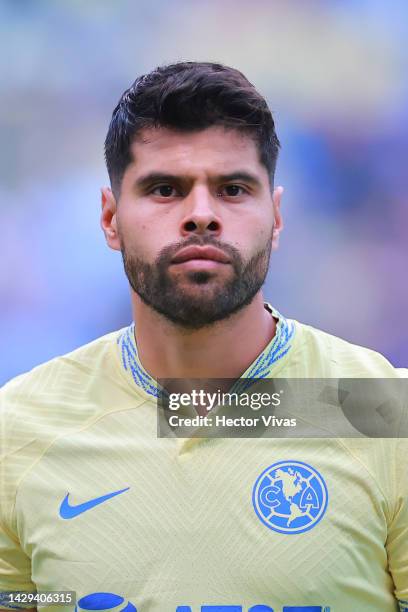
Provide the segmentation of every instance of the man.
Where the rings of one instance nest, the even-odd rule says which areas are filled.
[[[1,418],[0,591],[76,591],[79,610],[107,609],[148,611],[249,610],[392,612],[408,598],[408,490],[407,447],[403,439],[189,438],[158,438],[156,403],[160,379],[335,378],[398,378],[401,374],[380,355],[281,316],[261,295],[272,249],[277,249],[283,225],[281,207],[282,188],[273,185],[279,143],[267,103],[240,72],[218,64],[187,62],[162,67],[140,78],[124,94],[114,111],[104,147],[111,187],[102,189],[102,227],[109,247],[121,251],[130,286],[134,323],[14,379],[3,388]],[[2,607],[19,607],[3,595]]]

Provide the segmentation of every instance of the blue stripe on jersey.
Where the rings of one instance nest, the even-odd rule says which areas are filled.
[[[152,377],[145,371],[140,363],[134,338],[134,322],[126,328],[117,341],[121,349],[122,363],[125,370],[130,372],[134,381],[138,386],[143,388],[149,394],[157,398],[158,396],[158,392],[157,385]]]

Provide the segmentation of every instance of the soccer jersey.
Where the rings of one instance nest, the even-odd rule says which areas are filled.
[[[406,439],[332,438],[320,439],[158,438],[157,433],[157,384],[139,361],[133,324],[40,366],[6,384],[1,393],[0,428],[0,591],[76,591],[78,611],[108,609],[145,612],[247,611],[258,612],[395,612],[408,598],[408,456]],[[287,318],[266,305],[278,322],[275,336],[241,377],[245,378],[395,378],[408,372],[396,370],[383,356]],[[7,596],[0,594],[0,608],[9,606]],[[73,604],[60,609],[74,610]]]

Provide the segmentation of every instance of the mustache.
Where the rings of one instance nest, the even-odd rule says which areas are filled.
[[[185,240],[179,241],[166,246],[160,251],[156,260],[157,264],[164,264],[172,260],[175,255],[180,249],[192,246],[199,246],[203,247],[208,246],[212,246],[221,250],[229,256],[232,261],[238,262],[242,262],[242,257],[238,249],[231,245],[223,242],[212,236],[205,236],[201,237],[195,235]]]

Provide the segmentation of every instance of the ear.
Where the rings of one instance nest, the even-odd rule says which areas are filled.
[[[120,243],[117,226],[117,205],[115,197],[112,191],[109,187],[103,187],[101,190],[101,204],[102,210],[100,222],[107,243],[110,248],[114,250],[120,250]]]
[[[284,229],[283,220],[281,212],[281,198],[284,190],[282,186],[277,186],[274,190],[272,198],[273,202],[274,218],[274,223],[272,239],[272,250],[277,250],[279,245],[279,238],[280,232]]]

